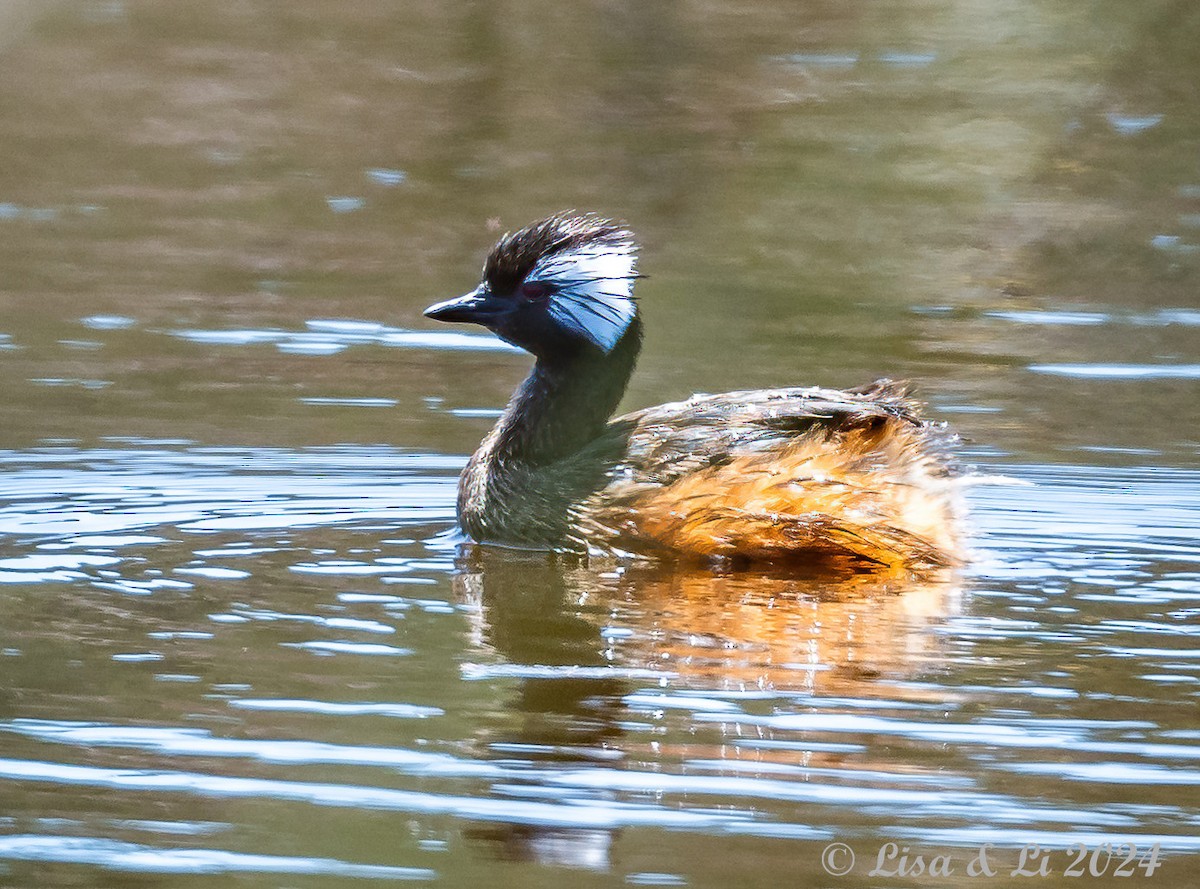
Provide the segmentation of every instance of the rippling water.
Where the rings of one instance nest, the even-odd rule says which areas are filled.
[[[535,558],[460,555],[448,535],[458,460],[373,447],[284,450],[185,447],[131,442],[121,448],[51,448],[3,453],[5,503],[0,522],[12,555],[0,561],[10,639],[4,651],[7,701],[0,775],[13,808],[0,856],[13,862],[76,863],[126,872],[314,874],[350,878],[465,879],[476,855],[634,874],[667,865],[670,876],[704,882],[694,837],[727,836],[742,855],[813,857],[834,838],[868,850],[890,838],[936,850],[1118,841],[1195,853],[1197,808],[1183,791],[1200,781],[1195,617],[1200,578],[1200,472],[1187,470],[1005,465],[1011,484],[975,489],[978,559],[969,575],[901,588],[755,575],[556,566]],[[754,837],[779,843],[752,853]]]
[[[1189,885],[1200,853],[1200,397],[1200,168],[1196,167],[1199,18],[1189,5],[1088,2],[672,5],[292,4],[75,2],[0,5],[0,626],[0,886],[348,886],[397,880],[466,885],[812,886],[1078,884]],[[456,474],[527,367],[526,357],[478,331],[434,329],[419,314],[430,301],[469,289],[495,232],[572,203],[626,217],[645,240],[641,294],[649,335],[629,407],[720,389],[906,377],[964,437],[963,457],[986,482],[970,488],[972,563],[921,582],[566,562],[470,549],[453,532]],[[943,855],[951,877],[911,869]],[[990,870],[967,872],[990,843]]]

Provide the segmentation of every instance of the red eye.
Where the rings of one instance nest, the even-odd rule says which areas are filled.
[[[552,290],[551,286],[538,282],[527,282],[522,285],[520,289],[521,296],[528,301],[533,302],[543,300],[551,294]]]

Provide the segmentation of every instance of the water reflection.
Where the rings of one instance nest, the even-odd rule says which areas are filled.
[[[467,546],[454,582],[460,600],[479,605],[477,639],[511,663],[580,666],[620,663],[662,670],[686,683],[693,680],[707,688],[801,690],[815,694],[856,694],[863,679],[873,682],[885,676],[898,681],[938,660],[936,626],[959,610],[961,583],[952,573],[918,580],[874,577],[868,574],[798,576],[794,570],[774,574],[760,570],[728,572],[679,565],[581,566],[535,554],[521,556],[494,548]]]
[[[522,760],[539,764],[601,763],[621,759],[622,695],[629,690],[631,677],[608,663],[598,631],[599,603],[586,602],[567,587],[570,563],[538,553],[501,552],[467,545],[453,582],[456,598],[471,606],[475,621],[472,636],[479,655],[500,659],[507,665],[533,668],[532,674],[519,678],[517,692],[508,703],[517,717],[511,727],[481,739],[496,756],[519,756]],[[490,842],[503,857],[549,864],[608,870],[612,837],[609,831],[569,830],[537,825],[507,825],[472,831],[471,836]],[[539,781],[513,782],[502,792],[515,796],[538,795]]]
[[[761,572],[723,573],[689,566],[580,566],[577,560],[465,545],[453,580],[456,599],[472,606],[474,644],[481,658],[503,660],[505,676],[517,678],[518,690],[507,704],[520,717],[508,730],[483,737],[493,754],[566,770],[621,763],[632,736],[662,734],[653,724],[674,710],[697,722],[722,723],[721,734],[740,740],[743,704],[795,693],[854,699],[878,695],[880,681],[901,684],[938,660],[938,636],[931,627],[957,609],[960,588],[955,577],[905,582],[866,575],[797,577],[794,572],[772,577]],[[524,825],[492,826],[471,835],[490,841],[504,857],[593,869],[609,869],[613,837],[606,833]],[[499,792],[517,797],[544,795],[544,775],[508,784]],[[806,749],[833,755],[840,745],[817,742]]]

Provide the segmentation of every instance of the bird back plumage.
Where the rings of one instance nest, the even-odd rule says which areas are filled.
[[[726,559],[806,559],[891,568],[936,568],[956,562],[961,551],[955,534],[959,487],[943,456],[952,437],[923,418],[902,387],[885,380],[854,393],[810,388],[724,393],[648,409],[615,419],[610,427],[625,440],[624,456],[610,471],[607,484],[579,505],[575,520],[580,536],[595,550],[655,550]]]

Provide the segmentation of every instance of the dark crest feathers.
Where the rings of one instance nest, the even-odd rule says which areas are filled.
[[[557,252],[596,242],[621,242],[634,240],[631,233],[618,223],[590,214],[581,214],[574,211],[563,211],[512,233],[505,234],[493,248],[486,259],[483,276],[492,291],[499,294],[506,294],[515,290],[540,259]]]

